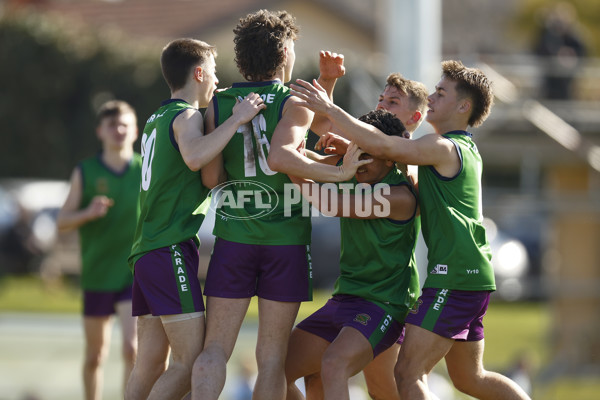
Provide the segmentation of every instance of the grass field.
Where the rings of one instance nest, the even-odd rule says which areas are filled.
[[[492,302],[484,321],[486,329],[486,346],[484,360],[487,369],[503,372],[507,371],[514,363],[518,356],[525,356],[530,362],[534,378],[547,366],[551,363],[552,354],[549,340],[551,328],[550,308],[544,303],[506,303]],[[80,313],[80,292],[73,284],[61,282],[50,284],[43,284],[41,280],[33,275],[26,277],[6,277],[0,280],[0,312],[6,311],[15,312]],[[550,382],[544,382],[534,379],[534,399],[553,400],[593,400],[600,398],[600,379],[588,377],[563,377]],[[303,303],[298,318],[302,319],[319,307],[329,298],[329,292],[315,292],[313,302]],[[255,298],[251,304],[247,318],[254,321],[257,316],[257,304]],[[437,372],[444,374],[444,368],[440,367]]]

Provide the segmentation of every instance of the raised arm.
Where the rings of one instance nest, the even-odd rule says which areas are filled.
[[[435,134],[430,134],[414,140],[393,136],[388,136],[373,126],[365,123],[353,117],[331,101],[326,92],[315,80],[312,84],[302,80],[297,80],[298,85],[291,84],[292,94],[303,100],[298,104],[313,111],[317,114],[325,115],[335,126],[339,128],[343,136],[353,141],[362,149],[376,158],[392,160],[411,165],[432,165],[440,169],[446,169],[450,163],[453,167],[456,160],[456,151],[452,143],[439,135]]]
[[[337,79],[345,75],[344,58],[342,54],[333,53],[328,51],[321,51],[319,55],[319,66],[320,74],[317,80],[326,92],[329,98],[333,101],[333,92]],[[325,116],[318,114],[314,116],[310,129],[319,136],[332,130],[332,122]]]
[[[248,122],[262,109],[266,107],[258,94],[251,93],[233,107],[233,114],[216,129],[212,135],[204,135],[204,124],[202,115],[198,110],[190,109],[184,111],[173,121],[173,127],[176,140],[179,146],[180,152],[185,163],[193,171],[198,171],[215,158],[224,148],[240,126]]]

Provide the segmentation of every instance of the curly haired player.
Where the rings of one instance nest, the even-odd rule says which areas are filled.
[[[282,399],[285,395],[286,387],[284,367],[288,338],[301,302],[311,299],[310,251],[311,227],[310,218],[302,214],[302,205],[292,206],[287,216],[284,198],[286,185],[292,185],[287,174],[307,173],[311,178],[329,182],[349,179],[365,161],[358,161],[358,151],[350,152],[342,166],[323,166],[302,156],[296,149],[303,146],[313,114],[297,104],[298,99],[290,96],[289,89],[282,84],[290,80],[296,57],[294,47],[298,31],[294,17],[285,11],[260,10],[243,17],[234,29],[235,57],[240,72],[248,81],[235,83],[228,89],[216,94],[207,110],[207,133],[218,127],[230,114],[237,98],[251,91],[258,93],[264,100],[266,108],[232,138],[219,157],[202,171],[203,183],[213,188],[228,179],[229,183],[221,188],[222,198],[239,199],[253,186],[266,189],[240,203],[217,202],[215,229],[216,241],[207,272],[204,293],[207,297],[207,328],[204,348],[194,365],[192,399],[217,399],[225,384],[227,363],[233,351],[241,325],[252,297],[258,296],[259,326],[256,353],[258,374],[253,397],[263,399]],[[282,198],[266,215],[261,215],[265,198]]]

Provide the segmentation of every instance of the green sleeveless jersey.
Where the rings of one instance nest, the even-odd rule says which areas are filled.
[[[104,217],[86,223],[79,228],[79,236],[82,260],[81,285],[84,290],[95,291],[119,291],[132,284],[133,276],[127,264],[127,259],[130,251],[139,212],[138,199],[141,170],[141,157],[136,152],[125,171],[117,173],[107,167],[103,162],[100,155],[84,160],[79,164],[82,180],[82,195],[80,208],[86,208],[95,196],[104,195],[114,200],[114,204]]]
[[[419,187],[423,234],[428,250],[428,275],[424,284],[424,288],[438,288],[477,291],[495,290],[495,282],[491,259],[491,249],[483,226],[481,185],[482,161],[478,150],[469,133],[464,131],[453,131],[442,135],[455,145],[461,161],[461,167],[456,176],[449,178],[440,176],[432,166],[419,166]]]
[[[182,112],[193,107],[183,100],[171,99],[162,103],[161,107],[148,119],[142,137],[142,156],[143,160],[140,190],[140,206],[141,212],[129,261],[131,268],[141,256],[149,251],[192,239],[199,245],[199,240],[197,234],[205,215],[208,205],[207,198],[209,191],[202,183],[200,172],[191,171],[185,163],[180,153],[178,144],[175,139],[172,125],[175,118]]]
[[[228,176],[228,181],[213,190],[213,206],[216,212],[216,216],[214,232],[215,236],[231,241],[248,244],[273,245],[282,245],[309,244],[311,236],[310,216],[302,216],[302,201],[290,205],[288,199],[290,190],[293,186],[287,175],[273,171],[268,167],[267,160],[271,140],[277,124],[281,118],[283,107],[289,96],[289,89],[278,80],[274,81],[234,83],[232,87],[216,94],[213,100],[216,125],[218,126],[231,116],[236,99],[241,98],[252,92],[261,95],[267,108],[263,110],[249,123],[240,127],[223,151],[224,167]]]
[[[414,253],[420,225],[420,217],[414,216],[407,221],[397,221],[386,218],[368,219],[340,218],[341,240],[340,275],[335,284],[334,294],[346,294],[358,296],[376,304],[398,321],[403,322],[409,310],[417,299],[419,292],[419,279]],[[412,187],[397,169],[393,168],[380,183],[390,185],[407,185],[414,194]],[[368,185],[367,190],[372,190]]]

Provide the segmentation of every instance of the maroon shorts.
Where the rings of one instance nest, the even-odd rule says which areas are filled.
[[[136,316],[150,314],[157,316],[200,312],[205,311],[200,283],[197,276],[198,272],[199,256],[197,247],[192,239],[179,244],[157,249],[149,252],[144,255],[135,263],[133,291],[132,314]]]
[[[296,302],[312,300],[312,276],[310,252],[310,245],[256,245],[233,242],[217,237],[213,250],[207,273],[204,291],[205,296],[228,298],[246,298],[256,296],[269,300],[287,302]]]
[[[344,327],[351,327],[359,331],[369,342],[373,350],[373,358],[396,343],[403,331],[403,324],[394,319],[382,308],[360,297],[347,295],[335,295],[321,308],[299,323],[296,327],[311,333],[332,343]]]
[[[118,302],[131,301],[132,297],[132,286],[128,286],[120,291],[93,291],[83,290],[83,316],[108,316],[116,313],[116,305]]]
[[[428,330],[446,338],[464,341],[478,341],[484,339],[484,329],[482,321],[488,307],[491,291],[466,291],[431,288],[426,288],[417,302],[406,318],[405,322]]]

